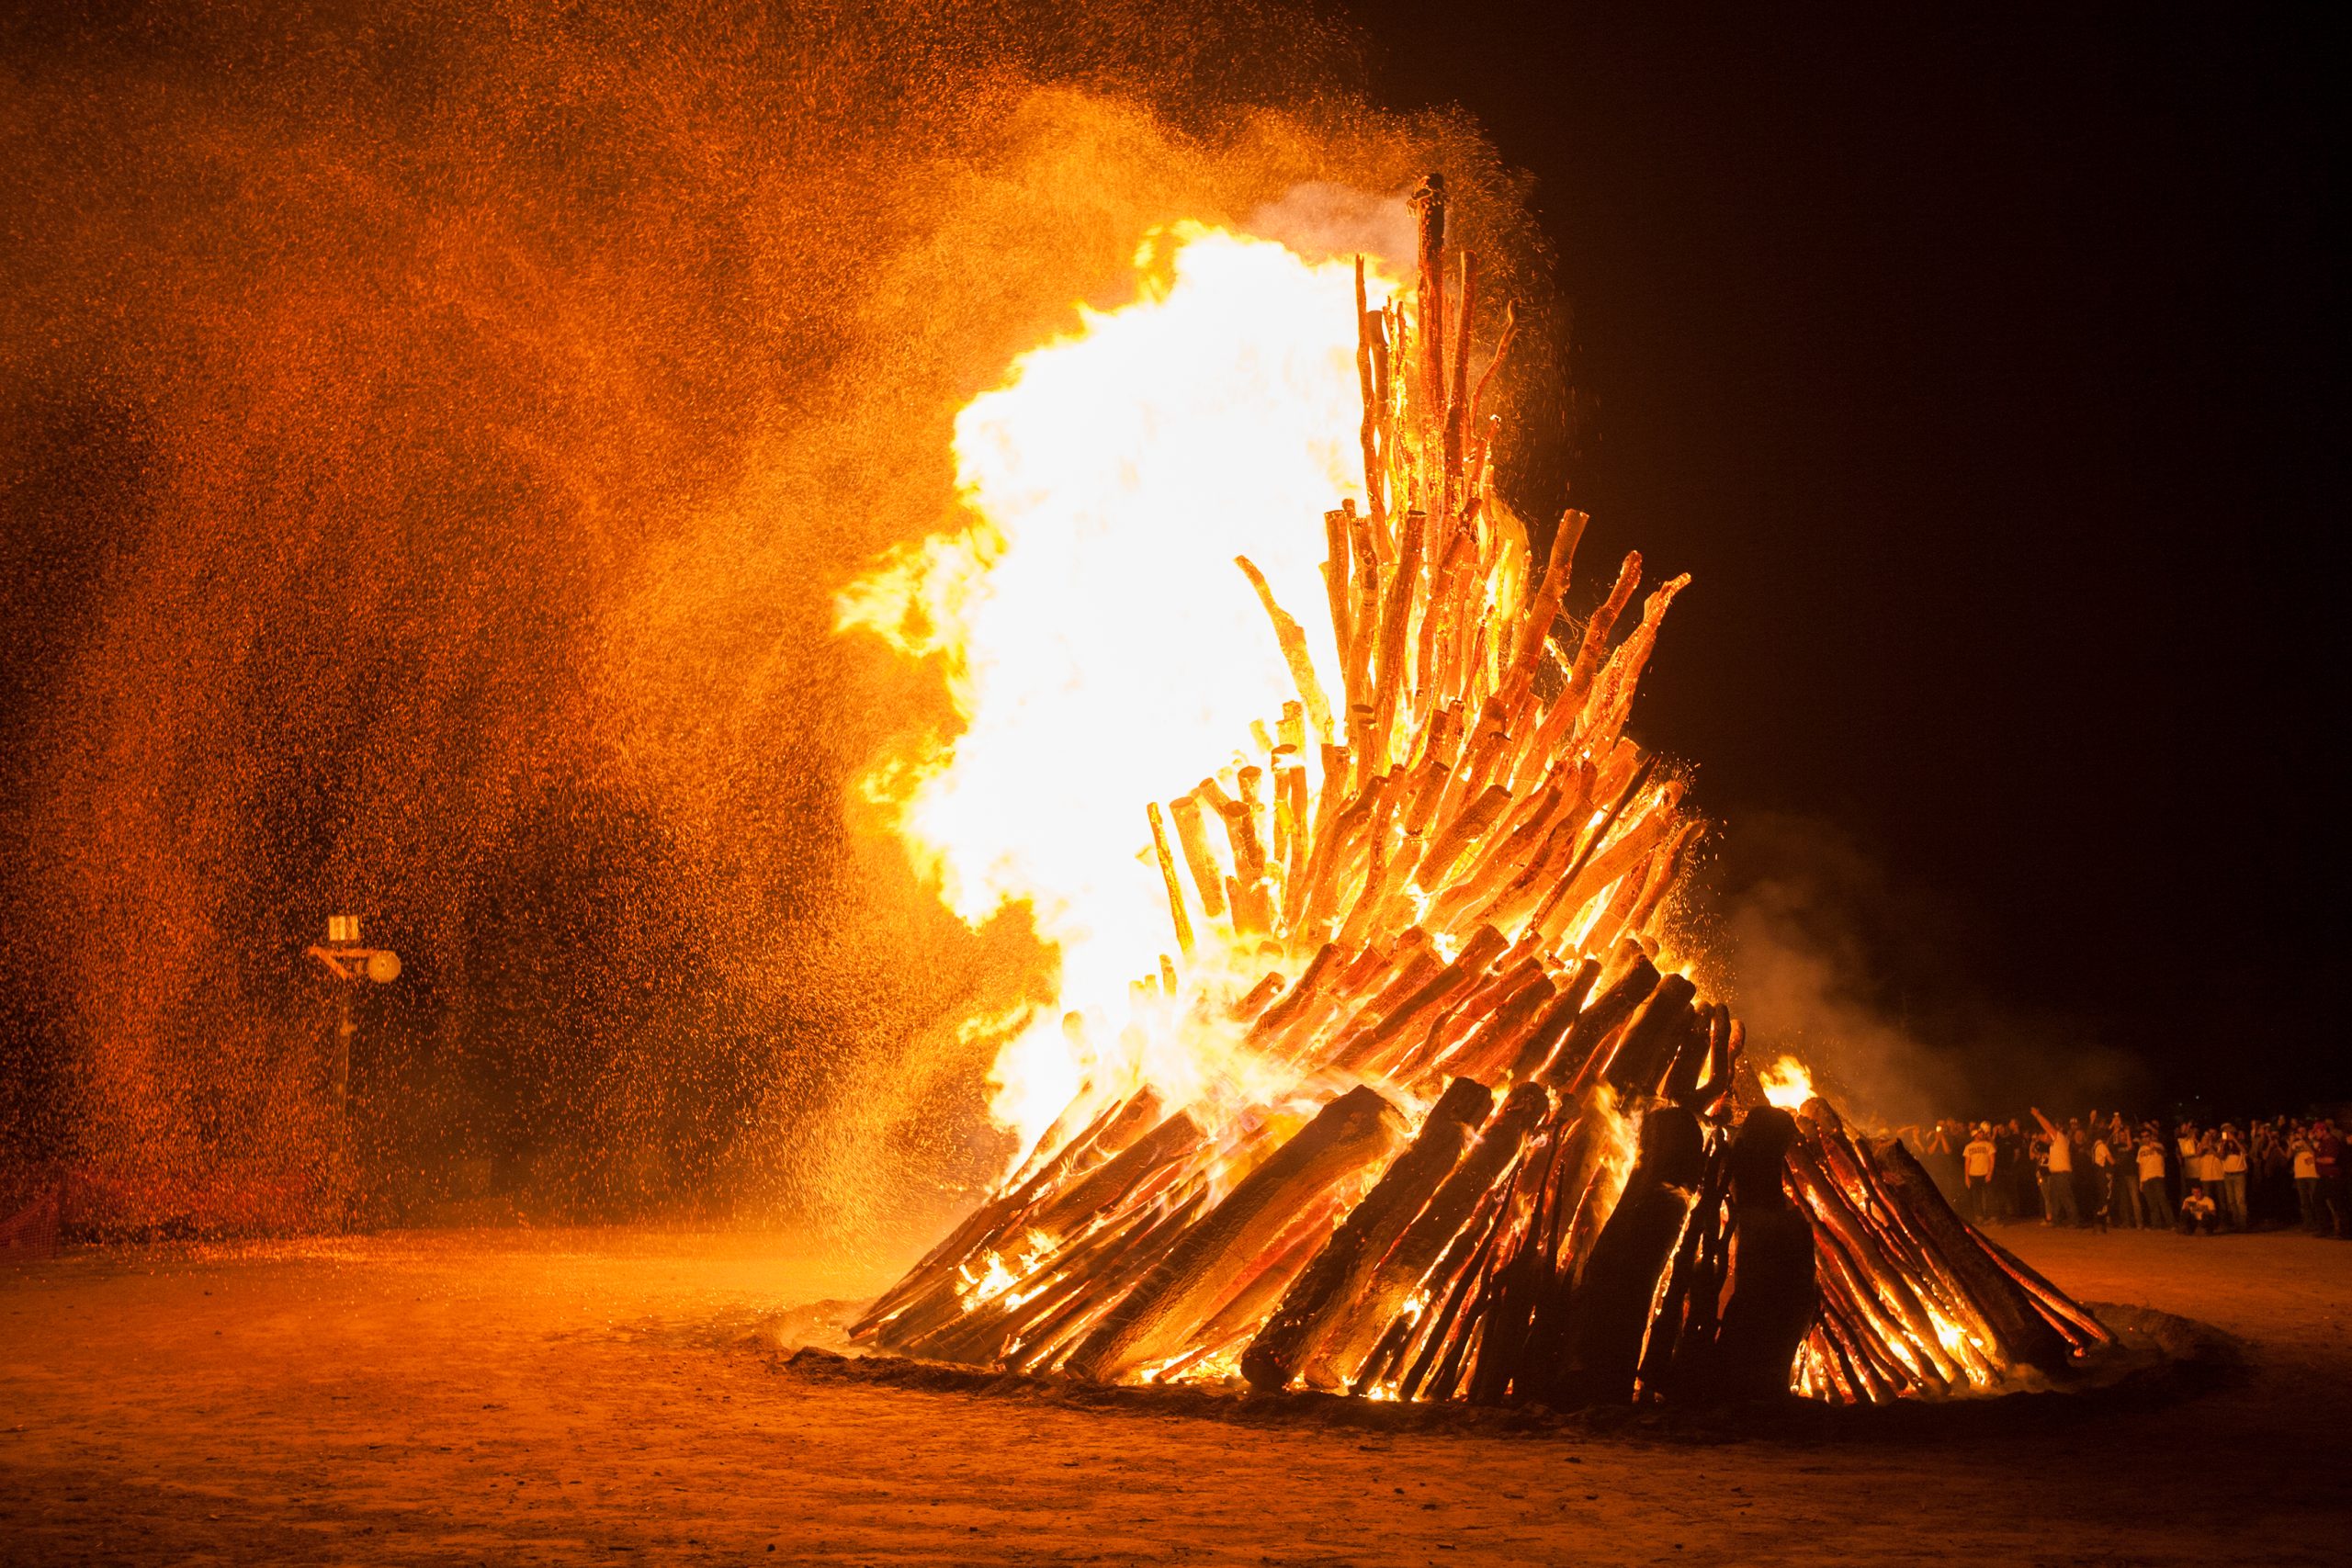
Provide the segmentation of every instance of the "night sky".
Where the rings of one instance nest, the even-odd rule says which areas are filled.
[[[2226,1100],[2343,1095],[2340,864],[2330,733],[2343,712],[2332,605],[2343,412],[2340,276],[2331,234],[2337,123],[2316,21],[2184,8],[1802,8],[1701,20],[1656,7],[1353,7],[1372,27],[1374,89],[1394,106],[1462,104],[1527,171],[1573,307],[1579,430],[1572,496],[1595,516],[1587,561],[1636,544],[1659,569],[1697,574],[1644,692],[1646,739],[1699,761],[1702,805],[1729,822],[1717,874],[1725,892],[1802,869],[1826,839],[1871,874],[1822,893],[1867,960],[1874,1002],[1931,1041],[2030,1035],[2041,1052],[2114,1052],[2140,1065],[2143,1091]]]

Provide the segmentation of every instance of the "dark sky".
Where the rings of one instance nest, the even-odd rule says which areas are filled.
[[[1783,871],[1780,816],[1835,824],[1895,891],[1855,915],[1877,959],[1887,1000],[1908,1010],[2048,1023],[2054,1038],[2130,1052],[2166,1094],[2280,1100],[2346,1094],[2336,778],[2327,738],[2345,713],[2335,645],[2343,353],[2334,217],[2336,97],[2320,24],[2243,8],[1786,8],[1706,19],[1678,7],[1472,5],[1349,8],[1374,31],[1374,89],[1391,105],[1460,103],[1531,173],[1575,311],[1578,394],[1591,400],[1574,498],[1596,516],[1586,559],[1637,544],[1660,569],[1697,573],[1644,695],[1649,738],[1700,762],[1703,805],[1730,822],[1720,874],[1730,886]]]

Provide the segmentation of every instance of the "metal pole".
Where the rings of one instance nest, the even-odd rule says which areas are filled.
[[[351,1058],[351,1042],[357,1027],[352,1018],[352,1008],[349,984],[345,982],[338,987],[338,1017],[333,1089],[338,1116],[346,1119]]]

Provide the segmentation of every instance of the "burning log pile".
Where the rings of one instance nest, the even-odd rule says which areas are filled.
[[[1531,587],[1528,535],[1494,491],[1488,386],[1514,335],[1510,310],[1474,378],[1475,258],[1448,253],[1442,179],[1419,192],[1419,275],[1414,299],[1374,307],[1357,264],[1363,499],[1328,513],[1325,582],[1340,666],[1327,694],[1300,624],[1244,558],[1296,690],[1253,757],[1145,813],[1175,947],[1133,988],[1134,1029],[1213,1036],[1249,1070],[1175,1104],[1150,1082],[1087,1088],[991,1197],[869,1309],[854,1337],[910,1356],[1114,1382],[1244,1380],[1257,1391],[1308,1388],[1385,1399],[1580,1405],[1795,1393],[1847,1404],[1996,1389],[2065,1364],[2109,1336],[2086,1312],[1959,1218],[1898,1144],[1858,1140],[1801,1078],[1747,1060],[1741,1024],[1673,962],[1668,918],[1703,824],[1681,811],[1687,777],[1623,734],[1638,682],[1683,576],[1654,587],[1625,630],[1644,573],[1633,554],[1581,626],[1563,615],[1585,516],[1567,513]]]

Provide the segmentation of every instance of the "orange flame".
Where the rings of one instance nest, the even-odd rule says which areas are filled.
[[[1143,806],[1193,786],[1205,760],[1265,765],[1264,748],[1295,688],[1255,590],[1235,561],[1248,554],[1283,605],[1308,613],[1323,603],[1321,513],[1345,498],[1362,499],[1353,267],[1346,262],[1310,263],[1278,243],[1189,223],[1150,235],[1136,257],[1138,299],[1109,312],[1082,308],[1080,332],[1020,356],[1001,386],[975,400],[956,421],[955,449],[967,525],[895,551],[838,597],[836,629],[865,628],[909,656],[942,656],[965,731],[932,756],[876,767],[865,783],[952,909],[976,925],[1007,904],[1028,903],[1039,932],[1060,949],[1060,1000],[1031,1017],[997,1059],[992,1112],[1028,1146],[1090,1080],[1104,1097],[1148,1078],[1173,1102],[1268,1097],[1287,1078],[1238,1051],[1216,1004],[1257,981],[1273,960],[1227,946],[1207,922],[1170,998],[1152,976],[1177,947]],[[1323,616],[1301,614],[1310,658],[1327,689],[1338,689],[1337,653]]]
[[[1758,1079],[1768,1102],[1776,1107],[1793,1111],[1803,1107],[1815,1094],[1809,1070],[1793,1057],[1783,1055],[1775,1063],[1758,1069]]]

